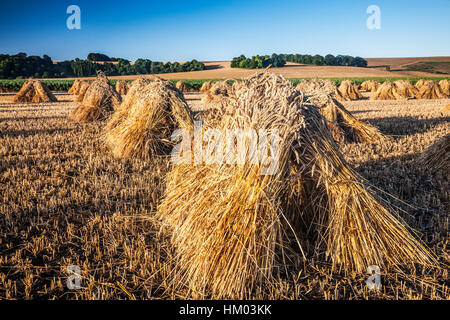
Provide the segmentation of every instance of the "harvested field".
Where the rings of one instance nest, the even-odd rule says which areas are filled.
[[[11,103],[13,94],[0,94],[0,195],[0,298],[83,299],[168,299],[188,297],[188,289],[179,286],[175,289],[171,284],[183,279],[174,279],[175,253],[168,238],[159,231],[159,224],[154,215],[165,188],[163,179],[170,168],[168,160],[163,158],[151,162],[132,158],[127,160],[115,159],[100,138],[104,123],[94,122],[81,124],[70,120],[68,116],[76,106],[73,95],[56,93],[57,103]],[[450,103],[450,99],[374,101],[365,100],[343,102],[345,108],[358,119],[369,123],[393,138],[381,144],[349,143],[342,145],[342,152],[346,159],[373,187],[378,196],[388,199],[396,210],[438,257],[440,263],[449,265],[448,237],[449,177],[448,172],[440,171],[431,174],[426,166],[418,165],[420,155],[438,139],[450,133],[450,117],[441,110]],[[346,274],[337,270],[330,274],[328,265],[315,261],[307,261],[306,265],[299,259],[283,272],[273,287],[256,287],[250,298],[285,299],[450,299],[447,269],[426,272],[406,270],[404,276],[381,270],[383,290],[379,291],[368,291],[365,281],[367,275],[356,273]],[[80,266],[82,276],[81,289],[72,291],[66,288],[67,268],[70,264]],[[192,109],[201,110],[208,107],[202,100],[205,94],[185,93],[185,99]]]
[[[442,57],[436,56],[438,57],[418,57],[396,58],[366,58],[369,67],[374,68],[378,67],[382,68],[386,66],[390,66],[391,71],[412,76],[423,76],[427,73],[429,75],[436,72],[444,73],[449,74],[450,57],[446,56]]]
[[[438,77],[438,74],[416,71],[401,70],[394,72],[389,72],[382,68],[366,68],[342,66],[323,66],[307,65],[290,62],[287,62],[285,66],[280,68],[270,68],[271,72],[282,75],[287,78],[357,78],[380,77]],[[231,61],[205,61],[205,70],[200,71],[168,73],[157,75],[165,79],[181,79],[185,80],[190,79],[233,79],[246,77],[253,74],[256,71],[251,69],[231,68]],[[139,77],[138,75],[129,75],[125,76],[111,76],[110,79],[119,79],[126,80],[135,79]],[[443,61],[450,58],[444,56]],[[370,67],[371,59],[368,59]],[[388,63],[392,63],[392,60],[388,60]],[[94,79],[90,77],[82,79]]]

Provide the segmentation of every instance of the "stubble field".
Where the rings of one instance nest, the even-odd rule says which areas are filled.
[[[183,290],[171,288],[175,267],[175,255],[166,234],[161,231],[153,215],[164,190],[164,177],[170,166],[168,159],[161,159],[154,163],[136,159],[128,160],[114,160],[99,138],[103,123],[77,124],[66,117],[75,106],[72,95],[58,94],[58,103],[36,104],[11,104],[12,94],[0,95],[0,299],[155,299],[186,298]],[[381,144],[352,143],[341,146],[344,156],[370,183],[374,191],[389,202],[436,254],[442,264],[448,266],[449,172],[432,172],[417,163],[418,156],[439,137],[450,133],[450,115],[440,112],[450,99],[435,100],[385,101],[361,100],[344,104],[357,118],[370,122],[385,134],[394,136],[392,141]],[[382,290],[368,291],[364,275],[336,273],[331,275],[325,271],[329,266],[310,260],[307,265],[300,263],[291,267],[273,287],[258,288],[249,298],[290,299],[360,299],[373,298],[396,299],[450,299],[447,268],[423,274],[419,270],[406,272],[404,276],[388,274],[382,270]],[[78,265],[81,271],[81,289],[71,291],[66,287],[67,269],[71,265]],[[201,109],[200,94],[186,94],[187,101],[195,109]]]

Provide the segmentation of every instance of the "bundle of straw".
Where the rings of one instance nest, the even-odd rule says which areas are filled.
[[[365,80],[361,85],[361,90],[364,91],[376,92],[380,84],[378,81],[372,80]]]
[[[444,94],[448,96],[450,96],[450,80],[446,79],[442,79],[444,80],[439,81],[439,85],[442,92]]]
[[[84,83],[84,81],[79,79],[76,79],[71,87],[68,91],[69,94],[78,95],[81,87],[82,83]]]
[[[319,89],[315,91],[310,91],[306,97],[309,102],[319,107],[319,111],[325,118],[335,140],[341,143],[348,142],[362,142],[375,144],[389,139],[381,133],[378,129],[367,123],[357,119],[338,101],[331,95]]]
[[[338,90],[340,93],[341,100],[348,101],[357,100],[362,99],[362,95],[359,91],[356,85],[354,85],[352,81],[348,80],[343,80],[338,88]]]
[[[202,102],[207,103],[221,103],[221,101],[225,99],[226,100],[233,88],[233,86],[229,83],[228,79],[223,81],[218,81],[212,84],[211,88],[207,91],[205,96],[202,100]]]
[[[90,82],[84,81],[80,83],[80,86],[76,92],[77,92],[76,95],[77,95],[74,100],[76,102],[82,102],[87,91],[90,85]]]
[[[25,82],[17,94],[13,97],[12,102],[26,103],[30,102],[34,103],[49,102],[57,102],[57,99],[49,89],[46,84],[38,80],[30,79]]]
[[[372,93],[372,94],[370,98],[372,100],[403,100],[407,99],[406,97],[399,92],[397,86],[393,83],[389,81],[385,81],[384,83],[379,86],[376,92]]]
[[[96,80],[92,82],[87,89],[80,104],[72,111],[70,117],[76,121],[81,122],[88,122],[106,119],[111,115],[115,107],[119,105],[121,101],[121,97],[110,84],[106,76],[101,72],[99,72]]]
[[[425,80],[423,79],[421,79],[417,81],[415,85],[416,88],[419,89],[425,84]]]
[[[155,80],[141,87],[141,83],[131,86],[135,93],[130,89],[130,97],[126,96],[125,103],[127,104],[121,106],[117,112],[125,112],[121,115],[115,116],[113,120],[121,117],[121,119],[114,124],[108,124],[105,131],[105,141],[109,146],[114,156],[120,158],[138,157],[143,159],[150,160],[158,156],[169,154],[172,149],[174,144],[170,141],[171,135],[175,129],[181,128],[193,130],[193,116],[191,111],[183,97],[182,93],[174,87],[172,83],[164,80]]]
[[[358,142],[375,143],[387,139],[379,130],[367,123],[357,120],[337,99],[344,100],[341,94],[337,89],[335,83],[329,80],[314,80],[312,81],[302,81],[296,88],[304,93],[308,101],[319,107],[319,111],[326,119],[335,140],[339,142]]]
[[[118,93],[122,96],[126,95],[128,91],[129,87],[128,83],[126,81],[122,80],[118,80],[116,83],[115,88]]]
[[[182,92],[184,93],[187,92],[192,92],[193,90],[191,86],[189,85],[184,81],[181,80],[176,83],[176,88]]]
[[[446,173],[450,172],[450,133],[438,140],[433,144],[421,155],[419,159],[420,163],[429,169],[435,171],[441,170]]]
[[[315,92],[319,91],[323,92],[327,94],[333,94],[336,99],[343,100],[343,98],[335,82],[334,82],[330,80],[315,79],[311,80],[303,80],[296,86],[297,90],[301,91],[307,94],[311,92]]]
[[[213,84],[213,82],[211,81],[207,81],[203,83],[199,91],[202,93],[204,93],[208,92],[211,88]]]
[[[398,80],[393,83],[396,91],[397,95],[401,96],[401,97],[409,99],[409,98],[414,99],[418,92],[418,89],[414,86],[407,80]]]
[[[130,84],[128,91],[122,102],[115,110],[113,114],[107,123],[104,131],[108,132],[112,130],[122,122],[127,116],[129,111],[138,98],[144,87],[151,83],[151,80],[143,77],[139,77]]]
[[[217,129],[265,129],[271,136],[277,134],[279,141],[278,151],[264,148],[258,154],[258,163],[248,161],[243,165],[212,164],[175,166],[168,175],[166,193],[156,213],[165,226],[173,231],[172,241],[178,252],[179,271],[183,280],[176,283],[186,285],[194,298],[248,298],[256,285],[271,285],[277,271],[287,262],[287,252],[296,251],[304,257],[330,259],[333,266],[364,272],[370,264],[385,267],[416,263],[429,264],[432,258],[423,245],[412,237],[404,225],[386,210],[362,184],[362,179],[345,161],[334,141],[326,123],[316,107],[303,101],[302,94],[283,78],[269,73],[260,73],[245,79],[230,99]],[[278,159],[278,168],[273,175],[260,175],[273,159]]]
[[[438,83],[437,83],[432,80],[428,80],[423,83],[423,84],[419,89],[416,95],[417,100],[418,99],[444,99],[448,97],[441,89]]]

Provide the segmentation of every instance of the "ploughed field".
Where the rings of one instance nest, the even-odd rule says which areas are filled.
[[[137,159],[127,160],[114,159],[100,140],[102,122],[79,124],[66,117],[74,107],[73,96],[59,93],[57,103],[25,104],[11,103],[12,94],[0,94],[0,298],[89,299],[112,299],[185,298],[183,290],[171,288],[175,254],[168,238],[160,230],[153,216],[164,189],[164,177],[169,168],[169,160],[161,159],[152,163]],[[416,161],[419,155],[438,138],[450,133],[450,115],[440,112],[450,99],[395,101],[373,101],[364,99],[358,101],[344,102],[345,107],[357,118],[368,122],[394,138],[382,144],[351,143],[342,146],[344,156],[383,198],[387,199],[398,212],[437,255],[441,263],[448,264],[449,172],[432,173]],[[382,271],[382,290],[368,292],[365,275],[335,273],[331,276],[321,270],[326,267],[310,260],[307,265],[299,270],[287,270],[274,287],[257,289],[252,298],[295,299],[351,299],[379,298],[390,299],[429,299],[450,298],[447,270],[426,274],[406,272],[404,276],[387,274]],[[78,265],[81,272],[81,288],[69,290],[66,285],[67,266]],[[202,94],[186,93],[188,104],[197,110],[205,107],[200,101]],[[440,285],[427,286],[427,280],[432,280]]]

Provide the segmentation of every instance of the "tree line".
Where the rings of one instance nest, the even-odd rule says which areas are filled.
[[[232,59],[231,64],[231,68],[240,68],[255,69],[266,68],[270,66],[273,67],[281,67],[285,65],[286,61],[285,57],[282,55],[272,54],[271,56],[267,55],[260,56],[260,55],[253,56],[250,58],[245,57],[245,55],[241,55]]]
[[[0,78],[5,79],[27,78],[31,77],[38,78],[51,78],[80,77],[95,76],[98,70],[102,71],[107,75],[122,75],[153,74],[204,70],[204,64],[194,59],[194,60],[181,64],[177,62],[172,63],[170,62],[165,63],[154,61],[147,59],[139,59],[132,65],[129,60],[118,58],[110,58],[105,55],[91,52],[86,60],[78,59],[71,60],[54,63],[48,55],[44,55],[42,58],[38,56],[28,56],[24,53],[19,53],[15,55],[0,54]],[[102,65],[97,61],[103,61]]]
[[[323,65],[334,66],[346,66],[367,67],[367,61],[359,56],[355,57],[347,55],[339,55],[335,56],[331,54],[326,55],[325,57],[320,55],[296,54],[273,54],[270,56],[266,55],[262,56],[258,55],[248,58],[243,55],[233,58],[231,64],[231,68],[242,68],[255,69],[271,67],[283,67],[287,61],[304,64],[309,64],[321,66]]]

